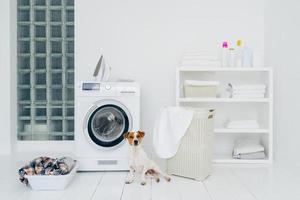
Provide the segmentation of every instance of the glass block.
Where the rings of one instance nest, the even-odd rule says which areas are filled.
[[[66,95],[67,101],[73,101],[74,99],[74,89],[72,88],[67,88],[66,91],[67,94]]]
[[[35,69],[46,69],[46,57],[35,57]]]
[[[74,140],[74,134],[69,134],[71,135],[64,135],[64,140],[70,140],[70,141]]]
[[[51,37],[62,37],[62,28],[59,24],[58,26],[56,25],[52,25],[51,28]]]
[[[46,42],[44,41],[36,41],[35,44],[35,53],[46,53]]]
[[[62,42],[60,41],[52,41],[51,44],[51,52],[54,53],[62,53]]]
[[[61,20],[61,10],[51,10],[50,13],[50,17],[52,22],[60,22]]]
[[[50,138],[50,134],[49,136],[48,131],[34,131],[32,135],[32,139],[30,140],[39,141],[47,141],[51,140]]]
[[[66,59],[66,68],[69,69],[74,69],[74,57],[70,56],[69,55]]]
[[[46,73],[36,73],[35,76],[35,84],[38,85],[46,85],[46,76],[47,78]]]
[[[67,107],[66,110],[66,116],[70,117],[74,117],[74,107]]]
[[[19,41],[18,44],[19,53],[30,53],[30,42],[28,41]]]
[[[35,26],[35,37],[41,37],[45,38],[46,36],[46,26],[42,25],[39,25]]]
[[[74,36],[74,26],[72,25],[68,25],[66,28],[66,36],[69,37],[73,38]]]
[[[20,101],[30,101],[31,100],[30,95],[31,97],[30,93],[30,89],[26,89],[28,88],[24,89],[19,89],[19,97]]]
[[[19,126],[18,128],[20,132],[31,132],[32,129],[31,126],[30,120],[21,120],[23,121],[19,121]]]
[[[36,11],[35,9],[35,21],[38,22],[45,22],[46,20],[46,10],[37,9]]]
[[[18,83],[22,85],[30,85],[30,73],[19,73],[18,78]]]
[[[18,0],[18,5],[21,6],[29,6],[30,4],[30,0]]]
[[[36,119],[33,128],[32,140],[49,140],[49,133],[48,135],[49,130],[48,125],[46,120],[44,120]]]
[[[47,99],[47,94],[46,89],[36,89],[35,92],[35,100],[38,101],[46,101]]]
[[[72,84],[73,86],[74,82],[74,73],[72,72],[67,72],[66,75],[66,83],[68,84]]]
[[[69,132],[74,132],[74,120],[66,120],[66,131]]]
[[[68,41],[67,44],[67,53],[74,53],[74,41]]]
[[[74,0],[66,0],[66,5],[69,6],[74,6]]]
[[[61,5],[63,3],[61,1],[63,0],[50,0],[50,5],[57,6]]]
[[[18,28],[18,37],[30,37],[30,26],[28,25],[19,25]]]
[[[74,22],[74,10],[66,10],[66,21],[69,22]]]
[[[29,22],[30,20],[30,10],[28,9],[19,9],[18,12],[18,21],[23,22]]]
[[[35,116],[40,117],[47,117],[47,111],[46,107],[38,107],[36,108],[35,109]]]
[[[62,57],[60,57],[52,56],[51,59],[51,69],[62,69]]]
[[[62,73],[52,73],[51,76],[51,84],[54,85],[62,85]]]
[[[52,88],[51,91],[51,100],[54,101],[62,101],[62,89],[58,88],[59,89],[55,88]]]
[[[62,132],[63,130],[63,125],[62,120],[51,120],[51,126],[50,124],[51,128],[51,131],[56,132]]]
[[[35,5],[39,6],[43,6],[46,5],[46,1],[44,0],[35,0]]]
[[[60,107],[55,107],[51,108],[51,116],[54,117],[59,117],[63,116],[62,108]]]
[[[30,69],[30,57],[28,56],[29,57],[25,57],[21,56],[23,57],[18,57],[18,65],[19,69]]]
[[[19,116],[22,117],[30,117],[31,115],[31,108],[30,104],[21,104],[23,105],[19,105],[18,112],[19,110]]]

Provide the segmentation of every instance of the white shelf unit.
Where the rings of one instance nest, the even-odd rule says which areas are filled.
[[[178,106],[199,107],[207,107],[216,109],[215,124],[215,138],[214,163],[257,163],[255,164],[269,163],[273,162],[273,69],[268,67],[254,68],[222,68],[200,67],[191,67],[183,66],[176,69],[176,103]],[[267,157],[264,159],[233,159],[231,154],[233,149],[234,140],[238,138],[259,138],[266,150]],[[185,80],[220,81],[216,98],[185,98],[183,91],[183,84]],[[267,90],[265,98],[253,98],[241,99],[226,97],[225,93],[228,83],[239,84],[264,84],[267,86]],[[229,129],[224,126],[225,122],[229,119],[234,120],[257,119],[261,127],[257,129]]]

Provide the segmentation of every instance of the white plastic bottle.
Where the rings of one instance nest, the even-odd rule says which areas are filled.
[[[253,54],[251,49],[247,47],[244,47],[242,53],[242,66],[248,68],[246,67],[250,68],[253,67]]]
[[[236,45],[236,50],[235,65],[237,67],[242,67],[242,51],[241,44],[241,40],[237,40]]]
[[[221,67],[228,67],[228,52],[229,54],[228,49],[228,44],[225,40],[222,45],[221,58]]]
[[[235,67],[236,65],[235,66],[236,56],[236,50],[233,48],[229,48],[228,59],[228,67]]]

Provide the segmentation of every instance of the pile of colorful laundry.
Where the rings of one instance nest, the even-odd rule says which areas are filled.
[[[44,156],[36,158],[23,167],[19,169],[19,178],[21,182],[27,185],[28,185],[28,181],[25,177],[25,175],[63,175],[67,174],[72,170],[75,165],[76,161],[69,157],[56,158],[52,158]]]

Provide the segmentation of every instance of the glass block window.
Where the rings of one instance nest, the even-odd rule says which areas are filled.
[[[17,9],[17,37],[18,51],[17,55],[18,105],[18,140],[74,140],[74,0],[18,0]]]

